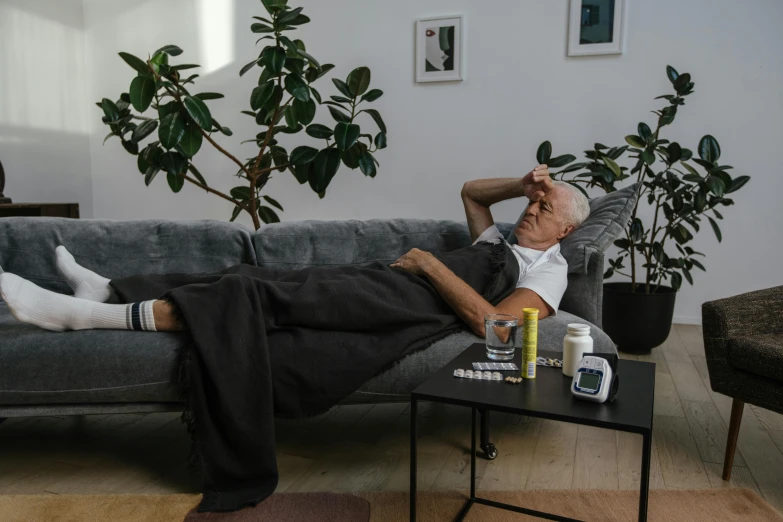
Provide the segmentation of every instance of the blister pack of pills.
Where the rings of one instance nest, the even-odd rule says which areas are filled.
[[[454,372],[454,376],[460,378],[481,380],[502,381],[503,379],[502,375],[498,372],[473,370],[455,369]]]

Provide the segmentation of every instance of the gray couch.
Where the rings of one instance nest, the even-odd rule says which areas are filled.
[[[404,219],[332,222],[307,221],[269,225],[255,233],[240,225],[210,221],[185,222],[148,220],[135,222],[85,221],[48,218],[0,218],[0,267],[53,291],[71,293],[54,268],[54,248],[64,244],[81,264],[111,279],[138,274],[212,272],[240,263],[292,268],[316,265],[358,264],[377,259],[391,262],[415,246],[430,252],[444,252],[471,244],[466,224],[450,221]],[[184,341],[181,334],[125,331],[91,331],[52,333],[16,321],[4,303],[0,302],[0,417],[169,411],[182,408],[176,384],[176,353]],[[615,352],[615,346],[601,330],[603,252],[622,231],[635,201],[634,186],[591,201],[592,218],[562,243],[562,251],[569,263],[569,286],[557,315],[541,320],[539,349],[559,350],[569,322],[591,322],[596,351]],[[410,391],[472,343],[484,341],[468,330],[448,336],[426,349],[403,358],[400,363],[371,379],[346,400],[351,403],[405,400]],[[508,235],[514,225],[500,222],[500,231]]]
[[[130,222],[85,221],[32,218],[12,218],[0,221],[0,235],[4,238],[0,266],[46,288],[68,294],[68,287],[59,278],[53,265],[53,249],[59,244],[66,245],[80,263],[108,277],[123,277],[138,273],[211,272],[240,263],[294,268],[316,264],[358,264],[376,258],[391,262],[414,246],[432,252],[456,249],[471,242],[465,225],[456,222],[403,220],[335,223],[315,222],[280,224],[255,235],[244,227],[218,222],[170,222],[152,221]],[[175,385],[176,353],[184,340],[180,334],[121,331],[91,331],[52,333],[16,321],[4,303],[0,303],[0,417],[42,415],[164,411],[180,408],[179,395]],[[350,403],[399,400],[467,346],[484,340],[468,331],[448,336],[425,350],[406,357],[400,363],[369,381],[349,399]],[[571,274],[568,291],[557,315],[541,321],[539,348],[559,350],[568,323],[586,319],[594,325],[600,325],[602,255],[593,255],[587,274]],[[592,331],[598,351],[613,351],[614,345],[596,326]],[[501,223],[501,231],[509,232],[511,225]]]

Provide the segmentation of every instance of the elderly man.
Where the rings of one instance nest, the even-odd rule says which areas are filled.
[[[589,214],[588,200],[576,188],[563,182],[552,181],[546,165],[540,165],[522,178],[499,178],[474,180],[464,184],[462,196],[470,232],[475,244],[484,241],[505,241],[494,224],[489,206],[504,200],[526,196],[530,201],[514,232],[518,244],[509,245],[519,265],[519,277],[515,291],[496,306],[492,305],[430,253],[414,248],[390,265],[427,278],[456,314],[478,335],[484,336],[484,316],[493,313],[519,314],[520,309],[531,307],[539,309],[541,319],[556,312],[567,285],[567,264],[559,250],[559,242],[581,224]],[[183,327],[169,302],[158,300],[127,304],[106,304],[114,296],[109,280],[77,264],[72,255],[62,246],[56,249],[56,262],[59,272],[74,291],[75,297],[54,294],[12,274],[0,273],[0,293],[17,319],[53,331],[96,329],[131,329],[153,331],[181,331]]]

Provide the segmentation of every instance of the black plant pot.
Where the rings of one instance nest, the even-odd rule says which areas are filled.
[[[632,283],[605,283],[603,287],[603,329],[617,345],[620,351],[633,354],[649,354],[653,348],[663,343],[670,333],[676,296],[676,291],[669,287],[660,286],[655,294],[644,294],[644,285],[637,284],[637,293],[631,293]]]

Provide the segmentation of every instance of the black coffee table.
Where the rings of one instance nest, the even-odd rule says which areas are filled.
[[[639,511],[638,521],[643,522],[647,520],[655,374],[655,364],[621,359],[617,368],[621,386],[614,402],[601,404],[577,399],[570,392],[571,379],[563,376],[560,368],[537,367],[537,379],[514,385],[504,382],[464,379],[452,376],[455,369],[472,369],[472,362],[487,362],[484,344],[477,343],[467,349],[411,393],[410,522],[416,521],[416,495],[417,405],[419,401],[433,401],[470,407],[472,412],[470,497],[456,519],[462,521],[474,503],[505,509],[550,520],[569,521],[573,519],[476,497],[475,475],[476,445],[476,410],[498,411],[641,434],[643,438]],[[539,355],[559,358],[559,354],[540,351]],[[514,360],[519,368],[521,355],[518,348]],[[519,372],[502,372],[504,377]]]

